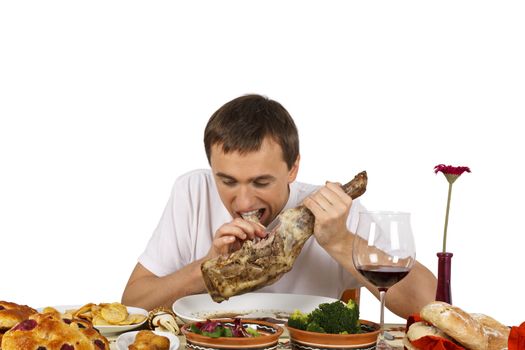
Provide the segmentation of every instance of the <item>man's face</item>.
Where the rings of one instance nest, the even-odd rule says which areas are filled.
[[[216,181],[219,194],[223,203],[234,218],[240,217],[243,213],[257,211],[262,224],[266,226],[278,215],[287,202],[289,193],[288,184],[295,180],[298,170],[299,158],[295,163],[293,167],[289,170],[283,158],[281,146],[270,138],[265,138],[259,150],[244,154],[236,152],[224,153],[221,145],[213,145],[211,149],[210,162],[212,171]]]

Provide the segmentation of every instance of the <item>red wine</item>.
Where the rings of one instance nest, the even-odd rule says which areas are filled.
[[[398,282],[406,276],[410,271],[410,269],[403,267],[383,266],[379,265],[366,265],[356,268],[360,273],[372,283],[381,290],[385,290]]]

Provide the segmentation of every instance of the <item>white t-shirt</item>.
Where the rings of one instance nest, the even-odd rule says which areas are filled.
[[[211,247],[214,235],[219,227],[233,219],[220,199],[211,170],[196,170],[180,176],[174,184],[171,195],[160,221],[139,261],[147,270],[160,277],[173,273],[190,263],[205,256]],[[317,242],[312,236],[305,244],[292,269],[274,284],[260,289],[259,292],[276,292],[315,295],[339,298],[345,289],[360,287],[360,283],[333,259]],[[296,207],[309,195],[319,187],[294,181],[290,186],[290,194],[285,209]],[[347,226],[351,232],[356,232],[357,223],[360,204],[358,200],[354,200],[348,217]],[[348,259],[352,259],[352,253],[348,250]],[[272,227],[273,222],[267,228]]]

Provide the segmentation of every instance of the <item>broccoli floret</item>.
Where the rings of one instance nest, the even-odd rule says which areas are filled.
[[[311,322],[307,324],[306,331],[316,332],[321,333],[326,333],[326,332],[320,325],[315,322]]]
[[[294,310],[294,311],[290,316],[288,320],[288,325],[291,327],[302,330],[306,330],[308,322],[308,315],[303,313],[299,310]]]
[[[346,305],[347,308],[352,309],[350,310],[357,309],[358,311],[358,306],[356,302],[352,299],[349,299]]]
[[[310,313],[308,319],[309,323],[315,322],[328,333],[334,334],[338,334],[346,331],[351,334],[358,333],[360,329],[359,322],[359,310],[357,305],[353,301],[346,304],[340,301],[336,301],[331,303],[325,303],[318,305],[320,306]]]

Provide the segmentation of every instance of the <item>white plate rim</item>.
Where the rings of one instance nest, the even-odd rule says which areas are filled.
[[[94,325],[93,327],[99,330],[102,335],[112,334],[124,332],[134,329],[144,324],[147,320],[147,317],[145,320],[139,323],[130,325]],[[57,305],[55,306],[45,306],[47,307],[51,307],[62,313],[67,310],[74,309],[78,309],[84,305]],[[128,313],[133,314],[140,314],[148,317],[148,311],[144,309],[130,306],[126,306]],[[36,309],[37,311],[41,313],[45,307],[41,307]]]
[[[186,323],[202,321],[206,318],[206,314],[210,314],[222,312],[235,312],[244,313],[248,311],[256,312],[260,310],[280,311],[288,313],[292,313],[296,308],[306,313],[314,310],[319,304],[330,302],[337,301],[338,299],[328,297],[298,294],[280,293],[248,293],[235,296],[226,301],[219,303],[214,302],[208,294],[199,294],[183,297],[175,301],[172,306],[172,310],[180,319]]]
[[[136,335],[139,331],[130,331],[120,334],[116,340],[116,346],[118,350],[128,350],[128,346],[134,342]],[[151,331],[156,334],[167,337],[170,341],[170,346],[169,350],[175,350],[179,348],[180,344],[178,337],[173,334],[169,332],[155,331]]]

